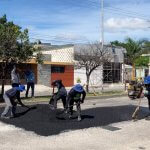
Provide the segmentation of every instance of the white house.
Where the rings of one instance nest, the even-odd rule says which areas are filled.
[[[108,63],[104,65],[99,67],[95,70],[92,73],[90,79],[90,86],[101,86],[103,82],[104,83],[110,84],[115,83],[121,83],[123,82],[124,74],[124,57],[125,49],[121,47],[116,47],[109,45],[107,45],[108,48],[111,53],[112,53],[113,57],[111,61],[111,62]],[[82,84],[86,84],[86,73],[84,68],[79,69],[75,68],[74,73],[74,83],[77,83],[78,80],[80,80]],[[82,49],[82,46],[86,46],[81,44],[79,45],[75,45],[74,47],[74,51],[77,51],[78,53],[79,49]]]

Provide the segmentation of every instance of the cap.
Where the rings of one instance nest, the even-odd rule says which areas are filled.
[[[79,92],[83,92],[84,91],[83,87],[79,84],[77,84],[72,88],[76,91]]]

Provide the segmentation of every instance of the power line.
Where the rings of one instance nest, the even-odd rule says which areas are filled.
[[[82,39],[68,39],[61,37],[57,36],[43,35],[42,36],[43,38],[47,40],[48,38],[54,40],[60,39],[62,41],[70,40],[71,42],[72,40],[79,41],[87,41],[87,39],[86,38]],[[35,34],[31,35],[34,37],[35,35],[37,39],[38,37],[41,38],[41,35],[39,34]]]
[[[150,21],[149,19],[150,17],[144,14],[143,14],[136,12],[130,11],[115,7],[111,6],[107,7],[104,7],[105,10],[109,10],[119,12],[121,13],[117,13],[121,15],[121,14],[125,15],[129,17],[135,18],[139,18],[147,21]],[[99,7],[100,3],[101,2],[96,2],[89,0],[87,1],[93,5],[91,6],[95,6]],[[107,14],[107,11],[106,12]]]
[[[116,15],[122,16],[120,15],[127,16],[133,18],[138,18],[142,19],[146,21],[150,21],[147,17],[146,15],[135,12],[124,10],[120,8],[109,6],[111,7],[104,7],[105,10],[107,10],[106,13],[110,13],[110,11],[112,15],[112,13],[114,14],[118,14]],[[31,38],[33,39],[37,39],[35,40],[40,39],[46,41],[62,42],[66,42],[70,43],[68,42],[72,43],[73,40],[70,39],[70,40],[60,37],[60,38],[57,36],[43,35],[42,35],[35,33],[32,35],[37,36],[41,37],[42,36],[42,39],[37,37],[35,38]],[[79,7],[83,6],[81,7],[86,7],[87,5],[88,4],[93,7],[96,7],[100,9],[100,1],[98,2],[97,0],[97,2],[89,0],[84,4],[85,3],[81,3],[80,2]],[[79,42],[88,41],[86,40],[75,40],[73,41]],[[70,3],[74,6],[76,3],[73,1],[68,2]],[[52,40],[49,40],[50,39]],[[60,40],[57,40],[58,39]]]
[[[149,20],[145,18],[139,17],[125,13],[119,11],[115,11],[110,9],[105,9],[105,8],[103,9],[108,10],[107,13],[109,13],[113,14],[111,13],[116,14],[120,16],[123,15],[121,16],[126,16],[132,18],[138,18],[144,20],[148,22],[150,22],[150,20]],[[111,12],[108,12],[109,11]]]
[[[66,41],[67,40],[67,41],[73,41],[74,40],[74,41],[88,41],[86,39],[84,40],[84,39],[82,40],[82,39],[74,40],[74,39],[64,39],[64,40],[63,39],[61,40],[59,39],[59,40],[56,39],[51,39],[50,37],[48,40],[47,38],[42,38],[42,39],[37,37],[32,37],[32,39],[41,39],[41,40],[47,40],[47,41]],[[51,39],[51,40],[50,39]]]
[[[141,16],[143,15],[139,16],[140,15],[137,16],[136,14],[129,12],[126,11],[126,13],[124,10],[120,9],[121,10],[117,9],[111,8],[108,7],[103,9],[111,11],[116,12],[118,13],[116,14],[121,14],[129,17],[142,19],[148,21],[150,21],[148,18],[148,15],[146,19],[146,16]]]
[[[70,44],[77,43],[86,42],[88,41],[80,40],[72,42],[74,41],[72,40],[73,41],[69,40],[71,41],[67,40],[57,40],[51,39],[47,40],[49,39],[39,38],[35,38],[33,37],[28,39],[33,40],[38,40],[50,42],[55,42],[66,43]]]
[[[118,11],[119,10],[125,13],[132,14],[132,15],[136,15],[137,17],[137,15],[141,17],[149,18],[150,16],[148,16],[144,14],[137,12],[127,10],[116,7],[110,6],[106,7],[104,7],[105,9],[109,8],[114,9]],[[92,4],[94,5],[92,6],[99,6],[100,5],[100,1],[96,1],[98,2],[94,1],[96,2],[89,0],[87,1]]]
[[[109,6],[111,7],[107,7],[115,10],[119,10],[126,13],[132,14],[137,16],[137,15],[141,17],[148,18],[150,18],[150,16],[145,16],[147,15],[136,12],[131,11],[122,9],[120,8]]]

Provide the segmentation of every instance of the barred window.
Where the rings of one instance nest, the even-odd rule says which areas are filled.
[[[63,66],[52,66],[51,69],[51,73],[64,73],[65,71],[65,67]]]

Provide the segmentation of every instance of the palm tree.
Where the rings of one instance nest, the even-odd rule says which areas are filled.
[[[144,49],[146,41],[144,40],[142,40],[136,41],[131,38],[127,38],[124,43],[118,41],[110,42],[113,44],[117,46],[121,46],[125,48],[126,50],[125,58],[126,56],[125,63],[126,63],[130,65],[132,65],[132,80],[136,79],[135,78],[135,67],[137,62],[141,62],[137,60],[140,59],[141,61],[141,58],[142,60],[141,55],[147,51],[147,47],[146,50],[145,47]],[[150,48],[150,42],[149,45],[147,43],[147,46],[149,46]]]
[[[132,65],[132,80],[136,79],[135,78],[135,69],[137,58],[138,60],[144,51],[143,47],[142,49],[144,42],[143,40],[137,41],[134,40],[130,38],[128,38],[125,40],[125,44],[124,47],[125,47],[127,52],[126,54],[128,62],[128,63]]]

